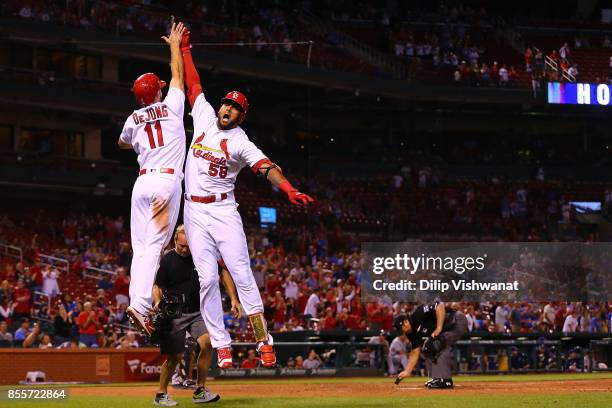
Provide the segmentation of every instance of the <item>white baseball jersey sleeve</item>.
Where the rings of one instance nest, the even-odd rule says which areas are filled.
[[[183,119],[184,112],[185,94],[180,89],[172,87],[168,92],[166,98],[161,102],[150,105],[134,111],[127,119],[120,137],[122,141],[133,146],[134,151],[138,154],[138,162],[141,169],[164,168],[173,168],[177,174],[182,173],[185,154],[185,133]]]
[[[263,160],[267,160],[265,154],[250,141],[244,131],[239,127],[227,130],[222,130],[218,127],[216,114],[212,107],[206,100],[202,93],[197,98],[192,113],[194,124],[194,134],[187,157],[186,172],[186,194],[203,196],[218,193],[228,193],[233,191],[237,175],[245,165],[255,169]]]

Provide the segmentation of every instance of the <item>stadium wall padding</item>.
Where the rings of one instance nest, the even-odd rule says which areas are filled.
[[[109,349],[81,349],[77,350],[61,349],[41,350],[35,349],[7,348],[0,351],[0,385],[15,384],[25,380],[27,372],[34,371],[43,371],[46,375],[46,381],[65,382],[112,382],[139,381],[156,378],[162,360],[158,349],[150,348],[121,350]]]

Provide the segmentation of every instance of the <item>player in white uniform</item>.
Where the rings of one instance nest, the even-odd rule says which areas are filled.
[[[315,200],[299,192],[285,179],[279,167],[274,164],[249,139],[239,125],[244,121],[248,110],[248,101],[244,95],[236,91],[229,92],[222,100],[220,110],[216,112],[204,96],[199,78],[192,59],[189,42],[189,33],[185,33],[181,46],[184,62],[188,98],[191,105],[194,124],[194,135],[187,155],[186,170],[186,187],[184,217],[187,236],[200,280],[201,310],[211,337],[212,346],[217,350],[219,366],[223,368],[232,366],[231,339],[224,329],[222,304],[219,291],[216,253],[218,249],[235,283],[241,304],[249,317],[263,365],[270,368],[276,364],[276,358],[263,314],[264,308],[258,288],[252,272],[244,229],[234,196],[234,186],[238,173],[247,165],[256,173],[264,174],[267,179],[287,194],[291,202],[297,205],[307,205]]]
[[[169,37],[162,37],[170,47],[172,77],[166,98],[162,100],[162,89],[166,83],[151,73],[144,74],[135,81],[133,89],[137,102],[141,107],[128,117],[118,141],[119,148],[132,149],[138,154],[138,161],[140,168],[139,176],[134,185],[131,200],[131,218],[130,222],[133,257],[131,266],[130,303],[127,312],[133,324],[148,335],[154,330],[147,318],[153,298],[152,289],[162,252],[172,236],[180,209],[185,148],[185,134],[183,118],[185,98],[184,89],[183,62],[180,50],[180,42],[185,29],[182,23],[177,24],[173,23]]]

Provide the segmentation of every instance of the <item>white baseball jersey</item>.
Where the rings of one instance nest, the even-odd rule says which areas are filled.
[[[191,195],[202,196],[218,193],[228,193],[234,190],[236,178],[239,172],[246,166],[256,167],[259,162],[268,158],[248,138],[245,132],[239,126],[229,130],[218,129],[216,112],[201,93],[196,99],[192,112],[194,123],[194,133],[187,157],[186,172],[186,193]]]
[[[122,141],[133,146],[134,150],[138,155],[138,162],[141,169],[168,168],[174,169],[177,174],[182,174],[185,154],[185,133],[183,120],[185,95],[180,89],[171,87],[163,101],[136,110],[127,119],[120,137]]]

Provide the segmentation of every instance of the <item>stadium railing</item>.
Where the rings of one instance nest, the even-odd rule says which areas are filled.
[[[92,278],[98,280],[102,279],[104,275],[108,275],[112,277],[116,275],[116,272],[114,271],[100,268],[88,266],[89,267],[86,267],[83,273],[83,276],[88,278]]]
[[[23,259],[23,252],[22,248],[17,246],[4,244],[0,244],[0,254],[9,257],[17,259],[20,261],[24,260]]]
[[[41,265],[46,265],[57,268],[59,270],[68,273],[69,271],[69,261],[65,259],[49,255],[43,254],[39,254],[40,262]]]

